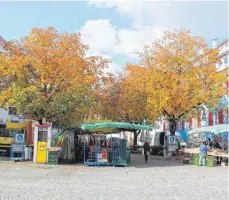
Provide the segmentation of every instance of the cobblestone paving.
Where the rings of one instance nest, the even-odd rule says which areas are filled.
[[[61,165],[55,166],[41,165],[37,165],[30,163],[13,163],[6,161],[0,162],[0,199],[50,199],[61,199],[94,200],[146,200],[193,200],[191,199],[200,200],[224,200],[228,199],[228,167],[216,167],[212,168],[189,165],[183,165],[181,161],[173,161],[161,160],[149,158],[149,163],[145,166],[143,156],[139,155],[132,155],[131,165],[125,168],[105,167],[85,167],[81,165],[73,166]]]

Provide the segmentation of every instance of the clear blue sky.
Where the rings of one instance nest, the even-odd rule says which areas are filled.
[[[0,22],[1,26],[0,31],[0,35],[7,40],[9,40],[22,37],[28,34],[29,31],[34,27],[46,27],[51,26],[55,27],[58,31],[75,32],[79,31],[80,28],[87,20],[92,19],[109,18],[112,22],[114,24],[120,27],[127,27],[128,29],[129,20],[124,18],[121,21],[117,20],[120,16],[115,12],[110,12],[110,9],[101,9],[94,7],[88,6],[86,2],[26,2],[0,2]]]
[[[93,52],[100,53],[114,60],[118,68],[127,62],[136,61],[136,58],[129,56],[133,46],[133,52],[139,47],[133,44],[137,41],[144,41],[149,37],[153,37],[148,41],[153,41],[156,37],[156,32],[162,28],[162,30],[184,27],[192,29],[193,34],[204,36],[208,44],[211,44],[211,41],[215,36],[219,42],[228,37],[228,2],[175,2],[159,3],[161,2],[142,3],[138,2],[138,7],[133,2],[128,4],[112,3],[103,6],[99,3],[90,4],[86,2],[0,2],[0,36],[7,40],[18,39],[28,34],[33,27],[41,27],[45,28],[49,26],[54,26],[59,32],[75,32],[82,31],[85,35],[85,41],[89,41]],[[112,45],[111,41],[115,40],[116,35],[121,43],[112,50]],[[156,29],[151,35],[145,31]],[[98,37],[102,37],[102,41],[98,43]],[[94,36],[95,32],[99,35]],[[108,20],[107,24],[104,20]],[[126,42],[123,42],[124,38]]]

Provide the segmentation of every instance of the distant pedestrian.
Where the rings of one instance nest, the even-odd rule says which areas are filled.
[[[179,156],[180,146],[180,140],[178,139],[176,139],[176,160],[179,160]]]
[[[145,161],[146,165],[148,161],[148,157],[150,153],[150,146],[148,142],[145,142],[144,147],[144,151]]]
[[[206,160],[208,148],[206,145],[206,143],[204,140],[203,142],[200,146],[199,153],[199,166],[202,166],[203,163],[203,166],[206,166]]]

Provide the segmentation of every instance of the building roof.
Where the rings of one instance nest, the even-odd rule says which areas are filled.
[[[229,51],[228,50],[224,52],[220,54],[219,53],[219,58],[221,58],[228,55]]]
[[[225,40],[217,45],[217,49],[218,48],[222,46],[228,42],[228,39]]]

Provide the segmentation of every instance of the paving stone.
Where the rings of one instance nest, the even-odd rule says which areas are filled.
[[[154,159],[150,157],[148,164],[144,164],[144,156],[133,154],[131,157],[131,162],[130,166],[124,168],[112,167],[86,167],[82,165],[60,165],[56,166],[40,165],[29,163],[17,163],[5,161],[0,162],[0,199],[6,200],[10,199],[17,200],[38,200],[52,199],[57,200],[61,199],[94,200],[105,200],[109,199],[116,200],[138,200],[157,200],[161,199],[176,200],[180,199],[185,200],[203,200],[223,200],[228,199],[228,167],[201,167],[190,165],[183,165],[181,161],[163,160]]]

